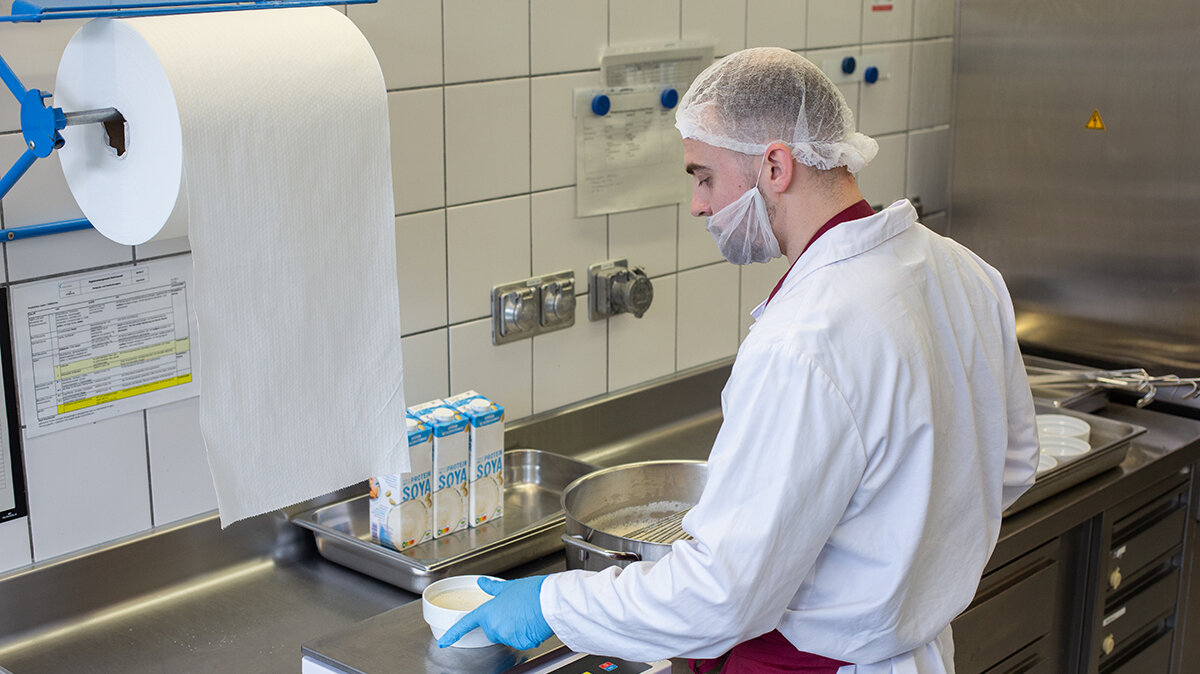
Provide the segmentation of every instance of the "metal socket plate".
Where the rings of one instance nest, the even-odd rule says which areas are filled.
[[[568,327],[575,323],[572,315],[569,320],[551,321],[545,326],[542,314],[543,288],[551,284],[569,285],[574,289],[574,272],[569,269],[549,274],[506,283],[493,286],[491,294],[492,344],[499,345],[531,337],[535,335]],[[535,318],[532,322],[532,326],[524,329],[515,329],[510,323],[506,323],[506,305],[508,301],[524,294],[523,301],[530,301],[536,307]]]

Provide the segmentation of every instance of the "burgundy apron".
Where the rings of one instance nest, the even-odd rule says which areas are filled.
[[[720,658],[705,660],[689,660],[689,668],[696,674],[773,674],[835,674],[839,668],[849,663],[797,650],[781,633],[776,630],[737,645],[728,653]]]
[[[716,659],[689,660],[689,667],[695,674],[835,674],[838,669],[848,663],[801,651],[795,648],[777,629],[768,633],[737,645],[728,653]],[[819,228],[807,244],[801,255],[821,236],[838,224],[875,215],[874,210],[864,199],[840,212]],[[768,303],[780,289],[787,276],[786,272],[769,295]]]

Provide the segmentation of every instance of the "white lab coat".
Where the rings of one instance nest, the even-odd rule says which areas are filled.
[[[860,665],[843,667],[840,674],[947,674],[954,671],[949,622],[969,604],[998,536],[1002,510],[1032,484],[1038,452],[1031,395],[1018,349],[1011,300],[999,274],[964,247],[923,227],[908,201],[899,201],[880,213],[833,227],[801,256],[770,305],[755,310],[756,323],[742,345],[722,396],[724,420],[709,457],[709,478],[700,501],[683,521],[694,540],[677,542],[663,560],[595,573],[574,571],[553,575],[544,583],[540,601],[547,621],[562,641],[574,650],[642,660],[676,657],[716,657],[741,642],[777,628],[799,649]]]

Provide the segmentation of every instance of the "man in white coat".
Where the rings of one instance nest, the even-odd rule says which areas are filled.
[[[1002,511],[1032,484],[1038,451],[1032,400],[1016,339],[1011,299],[999,274],[966,248],[919,225],[912,204],[902,199],[876,214],[863,200],[853,177],[878,151],[875,141],[854,131],[852,116],[839,90],[814,65],[786,49],[749,49],[717,61],[695,80],[676,112],[688,171],[695,179],[692,215],[708,217],[708,227],[726,258],[740,265],[786,255],[793,265],[770,296],[753,313],[756,322],[742,344],[722,398],[724,420],[709,457],[709,478],[701,498],[682,523],[695,540],[677,542],[660,561],[597,572],[577,571],[482,585],[494,597],[454,627],[439,643],[448,645],[477,625],[498,641],[526,649],[555,634],[573,650],[638,660],[689,657],[695,671],[800,672],[947,674],[954,670],[949,622],[969,604],[997,539]]]

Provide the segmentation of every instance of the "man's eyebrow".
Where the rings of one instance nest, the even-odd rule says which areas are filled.
[[[706,166],[694,163],[688,163],[685,168],[686,173],[690,174],[690,175],[695,173],[695,171],[702,170],[708,170],[708,167]]]

